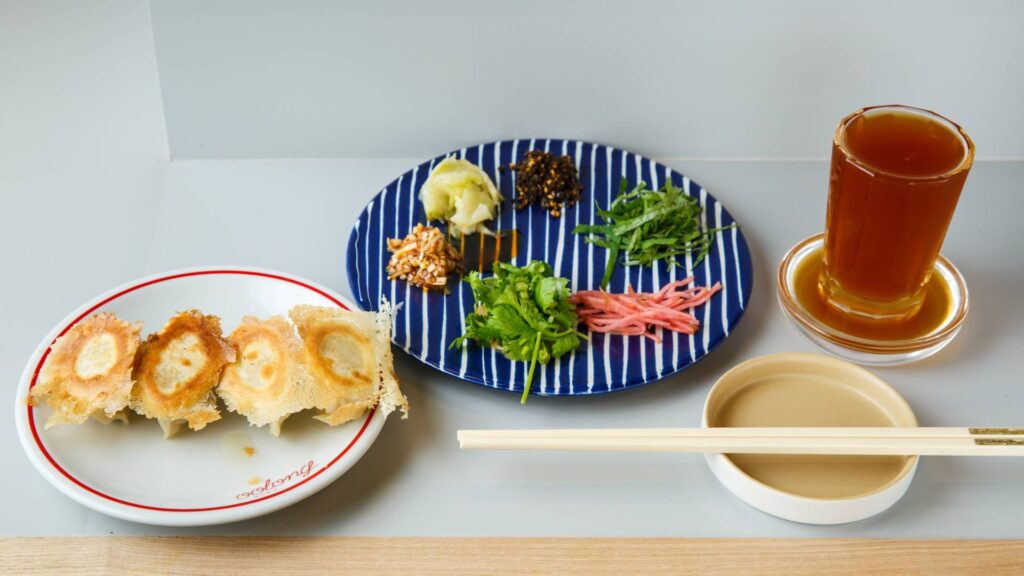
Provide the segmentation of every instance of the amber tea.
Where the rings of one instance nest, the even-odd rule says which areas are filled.
[[[844,119],[837,129],[833,144],[822,272],[819,277],[819,290],[824,301],[840,312],[876,319],[888,320],[912,317],[920,309],[928,282],[973,159],[974,145],[964,131],[951,121],[929,111],[901,106],[882,106],[862,109]]]

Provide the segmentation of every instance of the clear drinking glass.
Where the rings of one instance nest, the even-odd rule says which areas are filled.
[[[819,277],[819,289],[824,300],[840,312],[880,320],[908,318],[918,311],[947,230],[974,157],[974,144],[959,125],[933,112],[908,106],[888,105],[860,109],[842,120],[835,133],[832,150],[829,193],[822,270]]]

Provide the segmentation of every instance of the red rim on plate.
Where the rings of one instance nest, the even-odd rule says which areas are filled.
[[[177,508],[153,506],[124,500],[102,492],[87,485],[60,466],[47,450],[38,433],[34,417],[34,406],[27,405],[27,419],[29,428],[36,445],[46,459],[60,474],[79,487],[97,496],[122,505],[153,511],[168,512],[206,512],[236,508],[258,503],[284,494],[305,484],[330,468],[350,450],[363,435],[375,413],[376,408],[370,410],[356,435],[352,439],[339,453],[325,465],[302,480],[283,489],[255,499],[225,505],[197,508]],[[205,270],[172,274],[148,280],[124,289],[98,302],[80,314],[59,332],[54,341],[62,336],[76,324],[99,308],[125,295],[141,288],[162,282],[186,277],[206,275],[225,274],[257,276],[288,282],[305,288],[326,298],[343,309],[349,309],[346,305],[330,294],[316,287],[292,278],[274,274],[249,270],[224,270]],[[29,386],[29,391],[35,386],[40,370],[50,351],[51,342],[41,356],[35,368]]]

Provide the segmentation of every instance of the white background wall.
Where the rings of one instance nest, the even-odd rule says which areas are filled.
[[[145,246],[153,234],[147,224],[159,202],[159,183],[168,153],[147,3],[130,0],[52,1],[0,1],[0,258],[9,302],[23,302],[44,287],[55,303],[35,310],[18,305],[0,307],[0,326],[16,334],[18,325],[13,319],[43,318],[54,324],[84,297],[73,289],[83,283],[87,293],[97,292],[138,275],[144,259],[132,257],[124,245]],[[60,266],[35,266],[53,260],[39,248],[46,240],[65,231],[77,231],[82,240],[61,245]],[[109,218],[82,219],[94,213],[102,205]],[[19,225],[30,224],[34,234],[26,236]],[[27,356],[35,333],[23,342]]]
[[[372,2],[213,0],[151,0],[155,39],[172,156],[177,158],[300,157],[423,157],[475,142],[518,136],[565,136],[611,143],[657,157],[826,157],[832,130],[842,116],[862,105],[897,102],[929,107],[960,122],[977,141],[979,158],[1024,157],[1024,42],[1020,41],[1024,1],[772,1],[547,1],[393,0]]]

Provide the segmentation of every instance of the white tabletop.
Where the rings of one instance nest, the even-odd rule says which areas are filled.
[[[908,494],[890,512],[846,526],[812,527],[779,520],[748,507],[718,485],[698,455],[458,452],[454,431],[461,428],[647,426],[698,425],[704,395],[719,375],[740,361],[770,352],[812,350],[783,319],[775,301],[773,275],[779,258],[795,242],[820,230],[824,212],[827,165],[823,162],[666,162],[699,182],[723,201],[743,226],[755,260],[754,296],[745,320],[721,348],[694,367],[649,387],[593,398],[533,398],[522,407],[516,397],[455,380],[399,354],[396,367],[413,408],[409,421],[390,420],[373,448],[351,471],[323,492],[282,512],[239,524],[199,529],[167,529],[131,524],[93,513],[63,497],[34,473],[11,430],[0,437],[0,454],[8,464],[0,482],[6,512],[0,517],[0,534],[197,534],[751,536],[1024,537],[1024,460],[924,458]],[[0,336],[0,366],[12,395],[19,372],[38,340],[72,308],[106,288],[142,275],[185,266],[235,264],[273,268],[304,276],[349,294],[343,259],[349,228],[358,212],[376,191],[415,162],[410,159],[369,161],[186,161],[149,165],[136,185],[101,190],[92,176],[76,190],[70,181],[31,193],[28,184],[0,197],[4,241],[3,330]],[[1024,420],[1024,392],[1017,367],[1024,342],[1024,308],[1017,293],[1024,280],[1024,235],[1018,221],[1024,206],[1015,184],[1024,178],[1024,163],[979,162],[971,174],[944,249],[970,282],[972,311],[958,339],[937,356],[911,366],[875,370],[908,398],[922,425],[1020,425]]]

